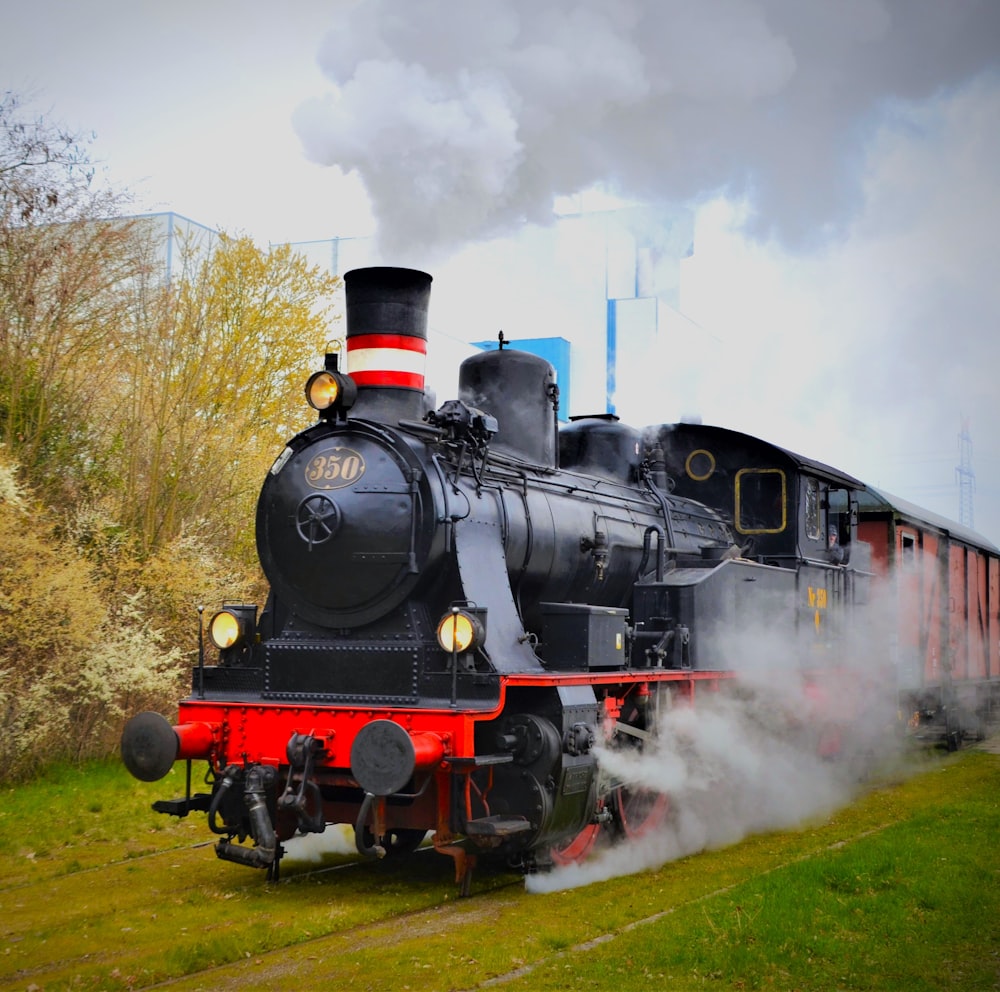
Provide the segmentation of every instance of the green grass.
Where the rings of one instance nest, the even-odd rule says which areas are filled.
[[[1000,987],[1000,761],[996,755],[965,755],[892,790],[875,792],[822,827],[799,835],[750,839],[727,853],[765,867],[764,850],[771,845],[796,859],[703,898],[685,901],[657,920],[628,930],[610,942],[551,964],[510,988],[648,988],[651,981],[676,989],[891,990],[938,992],[948,989],[976,992]],[[680,863],[649,874],[647,883],[655,890],[670,891],[670,876],[686,867]],[[707,877],[717,877],[727,851],[695,857]],[[838,837],[846,827],[866,835],[842,844]],[[812,854],[797,853],[797,838],[812,842]],[[897,819],[885,824],[886,812]]]
[[[170,848],[187,846],[209,838],[202,818],[170,819],[151,811],[153,800],[184,793],[183,765],[176,765],[164,781],[142,784],[127,774],[118,760],[80,766],[54,765],[32,782],[0,787],[0,889],[130,858]]]
[[[550,895],[530,895],[519,885],[498,890],[511,876],[478,873],[472,900],[457,900],[450,862],[434,853],[418,855],[401,866],[382,863],[320,875],[292,863],[277,886],[265,884],[263,874],[217,860],[210,848],[190,846],[211,839],[202,815],[180,821],[150,812],[151,800],[183,792],[183,779],[150,785],[134,782],[116,764],[54,771],[41,780],[0,793],[0,989],[139,989],[170,978],[175,989],[361,988],[417,990],[466,989],[504,975],[503,989],[677,989],[882,990],[982,992],[1000,983],[1000,756],[982,753],[930,758],[923,772],[872,790],[851,807],[800,830],[757,836],[732,847],[672,862],[656,870]]]

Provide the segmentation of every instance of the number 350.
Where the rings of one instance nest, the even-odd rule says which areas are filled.
[[[353,449],[337,447],[315,455],[308,463],[305,470],[306,481],[312,487],[318,489],[335,489],[351,485],[361,477],[365,470],[364,458]]]

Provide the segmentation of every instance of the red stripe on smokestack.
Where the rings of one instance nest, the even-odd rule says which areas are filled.
[[[427,346],[426,340],[408,335],[371,333],[356,335],[348,339],[348,354],[354,349],[374,349],[381,348],[400,349],[416,351],[426,354]]]
[[[424,390],[425,379],[423,375],[410,373],[379,370],[380,371],[365,372],[351,371],[350,375],[358,386],[386,386]]]

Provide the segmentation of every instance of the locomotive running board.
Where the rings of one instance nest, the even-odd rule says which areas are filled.
[[[488,606],[487,625],[487,652],[496,671],[503,674],[519,672],[543,672],[543,666],[529,644],[512,596],[501,534],[497,525],[489,521],[468,519],[455,524],[454,542],[458,567],[465,596],[469,601],[481,606]]]

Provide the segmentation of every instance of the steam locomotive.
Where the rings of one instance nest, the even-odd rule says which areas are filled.
[[[408,269],[370,268],[346,273],[346,371],[333,353],[305,386],[318,421],[288,442],[263,481],[256,516],[257,549],[270,589],[266,604],[225,603],[206,626],[213,656],[204,650],[175,725],[153,712],[132,717],[122,734],[122,760],[137,779],[157,781],[180,759],[189,763],[186,795],[153,806],[176,817],[204,811],[219,857],[277,875],[285,841],[298,833],[320,833],[330,824],[352,824],[358,850],[371,857],[409,853],[432,832],[434,846],[455,858],[458,877],[467,885],[472,858],[489,853],[526,870],[583,858],[601,837],[640,835],[665,817],[666,800],[606,775],[596,746],[642,750],[655,734],[660,713],[737,679],[742,657],[731,635],[767,624],[802,641],[801,668],[820,702],[830,690],[831,649],[869,599],[873,555],[858,533],[865,484],[841,472],[736,432],[686,423],[634,429],[607,415],[578,418],[560,429],[555,371],[537,356],[504,345],[475,355],[461,364],[457,398],[435,408],[423,385],[431,276]],[[208,792],[191,792],[191,762],[207,761]]]

